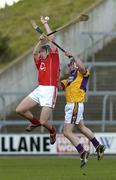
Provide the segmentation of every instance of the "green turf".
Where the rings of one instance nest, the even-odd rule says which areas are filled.
[[[84,169],[80,169],[80,165],[79,158],[73,157],[8,157],[2,158],[1,156],[0,161],[0,180],[116,180],[116,158],[109,157],[105,157],[102,161],[98,161],[94,158],[90,158],[90,159],[87,165]]]

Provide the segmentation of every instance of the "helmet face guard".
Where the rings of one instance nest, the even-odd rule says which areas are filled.
[[[45,50],[46,52],[49,51],[50,51],[50,46],[48,45],[43,45],[41,48],[41,50]]]
[[[68,65],[69,68],[71,65],[74,65],[75,61],[74,59],[71,59],[69,64]]]
[[[78,65],[77,67],[76,63],[74,59],[71,59],[69,65],[68,63],[68,67],[69,67],[73,65],[74,67],[74,68],[78,69]]]

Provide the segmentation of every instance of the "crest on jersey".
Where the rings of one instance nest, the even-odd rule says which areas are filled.
[[[46,71],[46,67],[44,62],[41,62],[40,66],[40,70],[42,70]]]

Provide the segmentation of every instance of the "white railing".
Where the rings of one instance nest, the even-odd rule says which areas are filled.
[[[93,120],[86,119],[86,124],[91,125],[101,125],[101,131],[104,132],[107,124],[112,125],[116,125],[116,119],[113,119],[113,108],[114,110],[112,99],[113,101],[113,97],[116,97],[116,91],[88,91],[87,94],[88,98],[91,97],[98,97],[102,96],[102,108],[101,119],[96,119],[98,120],[91,119]],[[29,122],[26,121],[20,120],[6,120],[6,114],[7,110],[5,104],[5,97],[8,96],[23,96],[27,93],[19,93],[15,92],[13,93],[0,93],[0,98],[2,103],[3,109],[1,117],[2,117],[0,121],[0,128],[1,130],[3,126],[4,127],[14,125],[25,125]],[[64,120],[60,119],[59,120],[55,120],[51,121],[54,122],[52,123],[59,126],[59,131],[60,133],[63,125]],[[109,111],[109,119],[106,118],[107,108],[107,104],[108,100],[110,102]],[[59,96],[63,96],[64,94],[63,92],[59,92],[58,95]],[[52,116],[51,117],[52,119]]]

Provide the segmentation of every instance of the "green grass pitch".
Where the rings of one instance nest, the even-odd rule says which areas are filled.
[[[0,180],[116,180],[116,157],[104,157],[104,159],[99,161],[97,161],[97,159],[91,157],[88,162],[87,166],[85,168],[81,169],[80,168],[80,164],[79,157],[64,157],[60,156],[54,157],[42,156],[28,157],[30,156],[26,157],[0,157]]]

